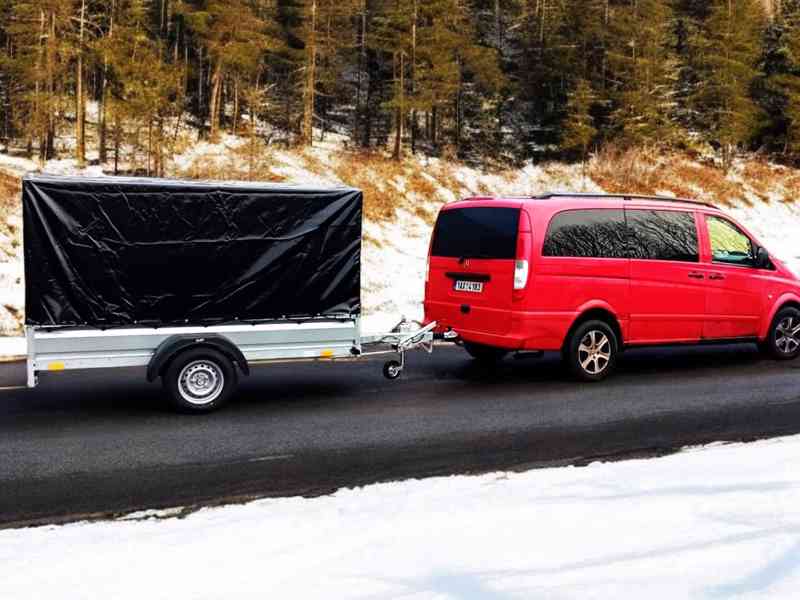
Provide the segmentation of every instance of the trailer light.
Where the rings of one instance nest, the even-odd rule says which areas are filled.
[[[514,283],[514,290],[524,290],[527,284],[529,272],[529,265],[527,260],[515,260]]]
[[[53,362],[49,363],[47,367],[49,371],[61,371],[65,370],[65,365],[63,362],[57,361],[59,362]]]

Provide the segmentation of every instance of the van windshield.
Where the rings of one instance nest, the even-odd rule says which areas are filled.
[[[516,253],[520,209],[503,207],[476,207],[443,210],[438,217],[434,233],[431,254],[438,257],[500,259],[515,259]]]

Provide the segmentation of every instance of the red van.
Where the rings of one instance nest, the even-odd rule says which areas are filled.
[[[585,194],[549,194],[524,198],[472,198],[447,205],[440,211],[431,242],[425,296],[426,322],[437,321],[441,332],[451,330],[457,333],[466,350],[478,360],[497,361],[510,352],[559,351],[576,376],[587,381],[601,381],[613,371],[620,350],[638,346],[752,341],[776,359],[793,359],[800,355],[800,280],[733,219],[711,205],[671,198]]]

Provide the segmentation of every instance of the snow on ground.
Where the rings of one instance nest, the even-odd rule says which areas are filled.
[[[791,204],[775,201],[768,204],[763,202],[754,202],[752,206],[737,206],[726,211],[751,231],[776,257],[785,262],[796,275],[800,276],[800,202]]]
[[[426,263],[431,226],[419,217],[404,210],[398,210],[396,221],[385,223],[366,222],[363,227],[367,240],[363,247],[362,282],[364,313],[362,320],[362,330],[367,333],[388,332],[402,316],[409,320],[421,321],[423,317],[422,303],[426,273]]]
[[[662,458],[470,477],[462,476],[374,485],[313,499],[285,498],[203,510],[178,519],[178,511],[140,513],[123,520],[0,531],[0,597],[20,600],[41,598],[44,590],[57,590],[59,599],[258,598],[388,598],[429,599],[630,598],[794,598],[800,585],[800,436],[747,444],[710,446]]]

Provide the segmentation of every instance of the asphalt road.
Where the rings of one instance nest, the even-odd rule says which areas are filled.
[[[660,454],[683,446],[721,440],[745,440],[800,432],[800,361],[779,363],[761,358],[753,346],[639,350],[626,353],[617,375],[602,384],[578,384],[565,377],[555,355],[540,359],[508,360],[492,370],[479,366],[458,348],[439,348],[432,356],[412,354],[404,377],[391,383],[380,375],[381,362],[260,366],[243,381],[238,395],[223,411],[202,417],[172,414],[163,404],[158,384],[146,384],[142,369],[43,375],[37,390],[0,390],[0,526],[47,522],[148,508],[205,504],[263,496],[325,493],[337,488],[401,478],[587,462],[595,459]],[[0,386],[14,386],[24,382],[23,364],[0,364]]]

